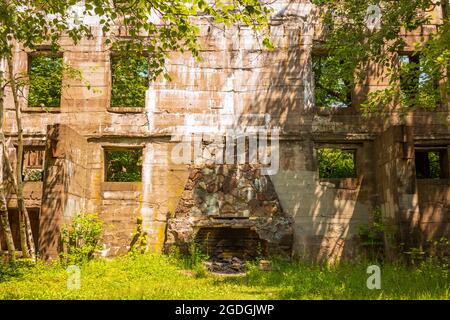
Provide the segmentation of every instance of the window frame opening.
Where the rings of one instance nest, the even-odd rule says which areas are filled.
[[[320,180],[332,180],[339,179],[337,180],[350,179],[354,179],[358,178],[357,158],[358,150],[356,147],[342,147],[338,146],[334,147],[326,146],[320,146],[316,148],[316,159],[318,175]],[[349,160],[353,163],[351,170],[351,174],[342,174],[349,168],[342,168],[337,172],[341,171],[341,173],[335,174],[331,171],[334,169],[330,169],[329,173],[324,175],[324,171],[321,167],[321,160],[323,159],[321,154],[321,150],[336,151],[341,151],[342,154],[349,153],[353,155],[351,159],[343,159],[347,165]],[[338,158],[332,159],[333,163],[332,164],[339,160],[341,156],[339,154]]]
[[[414,152],[415,162],[415,175],[417,180],[440,180],[449,178],[448,168],[446,168],[446,164],[448,164],[448,151],[446,147],[416,147]]]
[[[110,110],[119,111],[139,112],[145,108],[146,92],[148,90],[150,82],[150,61],[148,54],[144,53],[130,53],[130,55],[124,53],[112,52],[110,55],[110,97],[109,108]],[[123,62],[125,66],[124,74],[126,75],[131,73],[139,73],[139,70],[130,71],[127,68],[131,66],[129,58],[137,59],[138,58],[146,63],[146,76],[140,78],[145,80],[141,83],[134,77],[130,77],[134,79],[127,84],[124,79],[130,79],[129,75],[121,77],[123,81],[117,84],[117,79],[115,67],[116,67],[118,61]],[[142,86],[143,92],[140,92],[138,96],[134,90],[138,86]],[[124,101],[131,100],[135,100],[139,103],[131,102],[117,102],[121,100]]]
[[[352,81],[347,79],[337,78],[336,80],[342,82],[339,84],[330,84],[320,85],[320,78],[322,74],[321,70],[325,67],[322,64],[323,59],[327,59],[331,57],[323,52],[313,52],[311,56],[311,72],[313,73],[314,91],[314,99],[316,108],[335,109],[347,109],[353,107],[353,93],[354,89]],[[345,96],[337,90],[333,90],[333,86],[340,86],[342,91],[343,89]],[[324,98],[319,99],[319,89],[323,91]],[[318,103],[319,100],[329,101],[324,103]],[[339,75],[339,71],[333,74],[335,75]],[[321,67],[317,68],[318,63]],[[333,101],[333,99],[338,101]]]
[[[421,53],[417,51],[409,51],[407,52],[401,52],[398,54],[399,74],[399,80],[400,103],[406,107],[428,107],[439,106],[442,102],[442,98],[440,95],[439,81],[426,71],[422,58]],[[434,95],[427,98],[423,95],[423,91],[429,93],[434,91]],[[412,67],[408,67],[408,65],[412,65]]]
[[[45,160],[45,146],[31,146],[27,145],[23,147],[22,178],[24,182],[39,182],[43,181],[44,176]],[[34,161],[30,157],[30,152],[40,153],[35,157]],[[31,163],[36,161],[41,163],[29,165]]]
[[[129,183],[142,182],[142,178],[143,176],[142,172],[143,168],[142,161],[143,163],[144,147],[136,147],[103,147],[104,165],[104,182],[125,183]],[[114,152],[126,152],[129,151],[140,151],[140,155],[137,161],[137,166],[139,170],[135,172],[138,176],[134,179],[132,179],[132,176],[126,177],[126,175],[122,175],[122,178],[111,178],[111,173],[109,170],[109,155]],[[126,170],[121,172],[126,172],[127,168],[122,167],[122,171],[124,169]],[[118,175],[119,177],[121,176],[119,173]]]
[[[27,71],[28,77],[28,84],[27,107],[33,109],[37,108],[41,109],[58,110],[61,108],[61,104],[63,88],[64,58],[63,52],[55,52],[46,49],[32,52],[28,54],[28,67]],[[39,90],[33,84],[35,80],[33,79],[33,62],[41,58],[52,58],[60,60],[60,69],[55,73],[53,72],[49,75],[39,75],[35,79],[42,78],[41,81],[45,82],[45,88]],[[34,95],[41,95],[44,97],[38,98],[36,102],[32,102]],[[45,103],[39,100],[46,100],[50,99],[55,101],[55,103]],[[48,91],[52,90],[57,92],[57,94],[53,96]],[[49,83],[53,83],[53,84],[49,90]],[[56,86],[56,82],[58,82],[58,87]],[[38,90],[36,94],[34,92]]]

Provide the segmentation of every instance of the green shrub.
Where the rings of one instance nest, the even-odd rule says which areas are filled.
[[[96,250],[99,250],[101,247],[99,242],[100,240],[103,227],[103,223],[96,214],[80,213],[73,218],[71,223],[62,230],[62,239],[63,251],[61,254],[61,259],[63,263],[69,263],[80,264],[92,259]]]
[[[138,217],[136,231],[133,233],[129,251],[132,254],[144,254],[147,248],[147,233],[143,231],[143,222],[142,217]]]

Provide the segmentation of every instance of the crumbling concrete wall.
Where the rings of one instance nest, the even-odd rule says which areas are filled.
[[[329,139],[327,143],[317,141],[313,144],[309,139],[302,141],[286,141],[281,144],[282,159],[279,172],[272,178],[278,195],[285,211],[294,217],[294,254],[311,257],[321,260],[334,260],[344,256],[354,256],[358,251],[358,234],[360,225],[367,225],[371,223],[375,208],[373,195],[375,190],[372,167],[370,163],[373,156],[372,141],[365,141],[357,143],[344,144],[335,142],[336,146],[351,146],[357,149],[357,160],[356,164],[357,178],[341,179],[323,179],[319,178],[314,148],[329,146]]]
[[[358,226],[370,223],[375,209],[380,207],[393,225],[406,227],[410,217],[422,213],[439,212],[433,226],[449,236],[442,225],[448,203],[444,183],[427,188],[421,181],[417,187],[414,181],[413,148],[418,141],[450,142],[450,132],[447,124],[439,124],[441,119],[448,119],[448,105],[433,112],[412,114],[403,119],[393,112],[391,117],[364,119],[356,107],[368,91],[385,87],[387,82],[374,67],[365,86],[358,88],[353,97],[354,107],[336,110],[318,110],[314,104],[314,90],[311,60],[315,41],[321,36],[313,6],[307,1],[278,0],[272,4],[274,10],[269,27],[276,49],[265,50],[247,27],[214,28],[202,17],[195,18],[200,25],[201,61],[196,61],[187,53],[173,53],[166,66],[174,80],[159,79],[149,85],[145,108],[119,109],[110,107],[111,75],[110,53],[98,28],[93,24],[94,39],[82,39],[79,44],[73,45],[68,38],[62,37],[62,50],[64,62],[81,71],[84,79],[64,79],[61,107],[49,110],[28,108],[25,97],[21,98],[24,132],[29,143],[47,141],[49,153],[46,160],[47,171],[43,189],[40,245],[45,256],[56,255],[59,227],[64,219],[81,210],[99,213],[106,223],[103,255],[112,255],[126,252],[138,217],[142,215],[144,231],[149,235],[149,249],[159,251],[163,248],[166,235],[167,220],[175,211],[189,177],[189,165],[173,163],[171,153],[178,140],[172,140],[174,135],[202,132],[219,132],[233,117],[243,127],[252,125],[250,120],[259,117],[268,118],[267,131],[279,126],[280,146],[280,168],[271,179],[284,212],[294,219],[294,254],[330,259],[356,253]],[[104,177],[104,147],[143,147],[143,169],[141,183],[108,183]],[[318,178],[316,148],[325,145],[351,145],[358,149],[357,164],[358,175],[355,179],[336,181]],[[7,136],[14,138],[16,134],[12,98],[9,91],[7,95],[4,128]],[[28,50],[17,45],[14,55],[15,73],[27,72],[28,67]],[[406,122],[413,128],[406,140],[397,138],[397,125]],[[423,35],[416,31],[404,36],[410,44]],[[47,134],[47,125],[61,124],[59,134],[54,138],[56,127]],[[433,32],[433,27],[426,27],[423,32]],[[56,142],[56,150],[49,146]],[[405,157],[404,144],[408,149]]]
[[[419,230],[419,234],[421,235],[419,243],[425,247],[429,247],[433,241],[438,241],[443,238],[448,240],[450,233],[450,186],[448,180],[428,181],[418,181],[418,199],[420,216],[415,222]]]
[[[383,214],[384,222],[389,227],[387,237],[387,248],[398,249],[401,245],[405,250],[409,247],[419,247],[426,248],[430,246],[430,241],[435,241],[443,237],[447,239],[450,237],[448,216],[449,196],[449,188],[448,177],[440,179],[417,179],[415,173],[415,147],[425,145],[429,147],[440,145],[441,141],[430,137],[418,136],[418,132],[424,133],[423,128],[404,125],[390,127],[377,138],[376,145],[376,179],[378,187],[379,204]],[[448,158],[444,163],[448,168]],[[444,169],[447,173],[450,168]]]

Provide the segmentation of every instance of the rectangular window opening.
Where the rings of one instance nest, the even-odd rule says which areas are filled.
[[[337,60],[334,57],[321,54],[313,54],[312,59],[312,72],[314,73],[315,95],[315,103],[317,107],[336,108],[345,108],[352,105],[352,81],[345,76],[345,71],[342,62]]]
[[[321,148],[317,150],[317,154],[319,167],[319,177],[324,179],[341,178],[357,178],[356,165],[356,150],[352,149]]]
[[[61,101],[61,95],[63,72],[63,59],[62,54],[55,54],[51,52],[41,51],[29,55],[29,69],[28,67],[29,80],[28,107],[53,108],[59,108]]]
[[[147,56],[130,53],[131,54],[116,54],[111,56],[111,73],[112,77],[111,98],[111,107],[118,108],[141,108],[145,107],[145,102],[146,92],[149,86],[149,60]]]
[[[115,149],[105,150],[105,180],[108,182],[140,182],[142,179],[142,160],[143,152],[142,148],[130,148],[126,149]]]
[[[445,160],[447,153],[446,149],[431,149],[427,150],[415,150],[415,157],[416,175],[417,179],[441,179],[445,178],[446,174],[445,165]]]
[[[439,105],[441,101],[439,86],[439,81],[424,61],[419,52],[413,52],[399,55],[400,71],[400,96],[402,105],[408,107],[418,106],[419,107],[430,107]]]
[[[42,181],[43,179],[45,152],[44,147],[25,147],[23,153],[23,165],[22,169],[23,175],[23,181]]]

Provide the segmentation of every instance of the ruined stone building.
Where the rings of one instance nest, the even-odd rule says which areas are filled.
[[[83,39],[77,46],[63,38],[60,59],[83,72],[83,79],[64,79],[59,106],[30,106],[25,98],[21,98],[26,147],[24,168],[26,201],[38,250],[43,258],[55,257],[58,251],[61,227],[79,212],[97,213],[105,222],[102,255],[111,256],[127,252],[138,218],[142,217],[143,230],[147,233],[149,250],[161,251],[173,244],[186,246],[194,239],[209,242],[210,250],[229,245],[253,254],[258,250],[329,259],[358,254],[360,227],[371,223],[376,212],[381,212],[386,223],[393,227],[402,242],[418,245],[450,235],[449,189],[450,163],[449,104],[430,112],[417,112],[403,120],[394,112],[389,118],[362,118],[358,106],[367,91],[388,85],[375,71],[371,72],[368,84],[352,94],[352,104],[346,107],[318,108],[314,102],[314,76],[311,66],[318,34],[311,6],[303,1],[280,1],[274,2],[270,30],[276,48],[271,51],[264,49],[249,28],[214,29],[199,17],[202,61],[198,62],[187,53],[173,53],[166,65],[173,81],[163,79],[150,83],[142,106],[116,106],[111,103],[113,54],[107,50],[99,31],[94,39]],[[237,151],[234,164],[198,162],[208,144],[207,134],[226,138],[228,133],[239,132],[236,142],[248,133],[244,153],[250,158],[250,131],[263,132],[259,137],[267,137],[272,164],[257,165],[241,161]],[[323,148],[344,150],[352,155],[353,174],[343,177],[324,177],[319,174],[318,153]],[[137,151],[140,157],[141,172],[134,181],[117,182],[108,175],[109,153]],[[16,127],[12,97],[7,94],[4,127],[12,149],[15,143]],[[27,72],[32,59],[46,51],[30,52],[18,47],[14,55],[15,72]],[[12,194],[9,203],[11,223],[19,247],[15,199]],[[197,143],[202,153],[192,152],[191,165],[173,158],[176,153],[196,148]],[[429,171],[429,152],[438,157],[439,175],[432,177]],[[423,33],[434,31],[432,24],[419,32],[405,35],[407,42],[411,44]],[[441,12],[436,8],[434,23],[442,21]],[[193,146],[184,150],[181,145]]]

